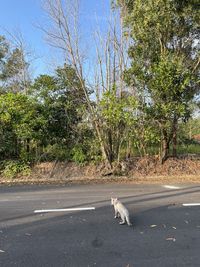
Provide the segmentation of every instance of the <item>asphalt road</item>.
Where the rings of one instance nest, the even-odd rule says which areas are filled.
[[[181,206],[185,203],[200,203],[200,185],[182,185],[178,188],[166,188],[160,185],[113,185],[49,186],[0,187],[0,267],[7,267],[58,267],[62,266],[77,267],[87,267],[91,266],[104,267],[165,267],[200,266],[200,206],[188,207]],[[114,218],[114,212],[110,204],[110,196],[118,196],[130,211],[133,228],[126,225],[119,225],[119,221]],[[71,212],[33,213],[39,209],[51,209],[70,208],[72,207],[95,207],[95,210]]]

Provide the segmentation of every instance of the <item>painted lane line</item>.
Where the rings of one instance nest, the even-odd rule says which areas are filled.
[[[1,199],[0,202],[4,202],[11,201],[9,199]]]
[[[184,203],[186,204],[182,204],[182,205],[187,207],[188,206],[200,206],[200,203]]]
[[[169,189],[181,189],[181,187],[175,186],[165,185],[162,187]]]
[[[78,211],[91,210],[95,210],[95,207],[84,207],[82,208],[74,208],[58,209],[48,209],[38,210],[34,210],[34,213],[42,213],[53,212],[57,212],[72,211]]]

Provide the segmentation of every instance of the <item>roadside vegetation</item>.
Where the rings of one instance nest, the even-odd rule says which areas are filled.
[[[74,162],[82,166],[89,164],[104,164],[104,168],[111,174],[119,167],[123,171],[123,162],[127,162],[136,157],[144,158],[153,157],[158,164],[163,164],[171,157],[176,158],[200,155],[199,78],[200,55],[199,50],[199,24],[200,10],[197,1],[193,0],[189,1],[151,0],[147,1],[137,0],[124,0],[112,1],[112,16],[108,20],[108,25],[105,31],[96,30],[94,34],[94,54],[91,59],[84,47],[79,26],[79,16],[78,7],[74,1],[46,0],[44,7],[48,23],[40,28],[45,34],[49,44],[63,53],[63,64],[55,68],[53,75],[41,74],[35,78],[31,77],[31,61],[20,36],[11,40],[0,34],[0,163],[1,175],[11,178],[20,175],[29,176],[34,165],[43,162]],[[88,71],[89,65],[93,67]]]

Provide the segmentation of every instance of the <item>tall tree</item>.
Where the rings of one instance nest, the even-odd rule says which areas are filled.
[[[28,61],[26,57],[26,53],[22,37],[21,36],[15,36],[10,34],[13,40],[8,42],[3,36],[0,36],[0,79],[5,91],[16,92],[21,92],[27,94],[29,85],[30,85],[29,65]]]
[[[5,37],[0,35],[0,88],[2,93],[3,89],[2,87],[3,85],[3,74],[5,66],[6,60],[6,56],[8,53],[9,45],[5,38]]]
[[[62,68],[60,67],[56,69],[54,76],[46,75],[41,75],[37,78],[36,78],[32,87],[32,94],[39,104],[41,103],[42,112],[45,119],[47,123],[46,124],[43,141],[45,145],[50,144],[55,144],[59,143],[64,145],[69,150],[73,145],[76,139],[77,135],[77,125],[81,122],[85,109],[86,103],[84,94],[80,87],[81,86],[79,80],[76,75],[75,71],[69,66],[66,65]]]
[[[173,154],[176,155],[176,146],[178,123],[180,119],[186,120],[190,114],[189,103],[199,91],[199,66],[200,62],[199,51],[199,19],[200,11],[197,7],[197,0],[188,1],[155,0],[146,1],[140,0],[120,0],[117,1],[121,8],[124,18],[125,26],[131,28],[131,35],[134,42],[129,49],[129,54],[132,60],[131,68],[126,73],[126,79],[129,84],[134,84],[145,97],[144,110],[160,129],[161,135],[161,159],[163,163],[169,155],[169,149],[170,143],[173,143]]]
[[[30,155],[29,156],[30,141],[37,140],[41,138],[41,130],[45,122],[45,120],[41,113],[39,113],[38,105],[33,99],[29,99],[26,95],[19,93],[7,93],[0,95],[0,141],[1,145],[0,150],[1,157],[6,158],[15,158],[28,159]]]
[[[115,92],[115,101],[112,97],[113,101],[119,102],[122,96],[124,89],[123,76],[123,72],[127,63],[127,55],[124,49],[129,39],[123,35],[121,26],[119,16],[114,17],[109,25],[108,30],[103,36],[98,30],[95,34],[96,38],[96,47],[94,41],[94,48],[96,48],[96,55],[94,52],[95,61],[94,59],[92,63],[90,62],[85,63],[86,58],[91,58],[91,55],[86,55],[83,51],[83,43],[81,43],[81,34],[79,24],[80,20],[80,16],[78,8],[79,1],[45,0],[45,8],[51,26],[47,28],[43,29],[47,35],[47,39],[52,46],[57,48],[64,52],[65,61],[74,69],[78,78],[87,103],[90,121],[93,127],[96,138],[101,150],[103,159],[104,159],[108,167],[112,168],[112,162],[118,158],[118,153],[121,134],[118,134],[121,130],[120,126],[116,129],[117,131],[112,130],[112,125],[108,125],[109,120],[105,119],[102,112],[101,99],[104,101],[106,96],[109,98],[108,101],[112,101],[109,94],[112,90],[112,96]],[[94,96],[96,103],[90,99],[89,88],[94,92],[95,96]],[[116,136],[118,136],[118,145],[112,146],[113,140],[116,140]],[[90,75],[87,74],[88,66],[93,66],[89,69]],[[117,149],[114,153],[113,149]],[[94,75],[92,79],[90,77]]]

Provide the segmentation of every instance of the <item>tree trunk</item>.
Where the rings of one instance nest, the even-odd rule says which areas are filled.
[[[177,157],[177,132],[176,130],[173,134],[173,140],[172,138],[173,142],[173,149],[172,153],[173,157]]]
[[[112,132],[109,128],[107,135],[108,135],[108,154],[109,162],[112,163],[114,158],[113,147],[113,145]]]
[[[161,162],[162,164],[166,161],[169,156],[169,149],[170,141],[167,135],[167,132],[165,131],[163,131],[163,135],[162,146],[161,158]]]
[[[173,157],[177,157],[177,124],[178,122],[175,114],[173,122],[173,127],[172,132],[173,130],[172,137],[172,143],[173,149],[172,153]]]
[[[30,138],[27,138],[26,143],[26,151],[28,155],[30,152]]]
[[[130,139],[129,137],[127,143],[126,156],[126,160],[130,159],[131,153],[131,144]]]
[[[101,150],[103,159],[110,170],[111,168],[112,170],[112,161],[110,161],[110,159],[108,149],[106,149],[106,146],[101,133],[100,128],[97,122],[95,120],[94,124],[93,124],[97,134],[98,139],[100,143],[100,146]]]
[[[167,159],[169,155],[169,143],[165,140],[163,140],[162,147],[161,164],[162,163],[163,164]]]
[[[15,138],[15,146],[14,153],[14,157],[18,158],[20,153],[20,141],[17,139],[19,138]]]

